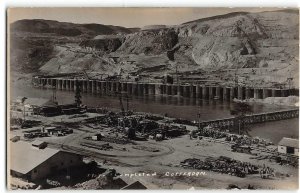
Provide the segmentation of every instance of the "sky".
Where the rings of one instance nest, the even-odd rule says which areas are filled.
[[[256,12],[277,10],[283,8],[60,8],[54,7],[56,8],[8,8],[7,15],[8,23],[23,19],[43,19],[54,20],[62,22],[83,23],[95,23],[109,25],[114,25],[126,27],[142,27],[148,25],[162,24],[167,25],[175,25],[194,20],[211,16],[241,11],[250,12]]]

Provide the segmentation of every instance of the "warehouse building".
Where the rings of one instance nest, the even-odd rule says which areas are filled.
[[[299,156],[299,140],[290,138],[283,137],[285,138],[282,138],[280,142],[278,144],[278,152],[281,153],[286,154],[290,154]]]
[[[72,167],[77,166],[83,164],[83,157],[80,155],[51,148],[45,146],[48,146],[43,142],[39,141],[31,143],[21,141],[16,142],[11,142],[10,171],[12,176],[16,177],[20,177],[27,180],[32,181],[44,178],[59,171],[66,170]]]

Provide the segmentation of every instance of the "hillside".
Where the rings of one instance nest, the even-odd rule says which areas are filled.
[[[239,75],[239,84],[254,86],[270,86],[277,85],[288,86],[287,78],[293,78],[292,82],[294,87],[298,87],[299,77],[298,70],[299,56],[299,14],[297,10],[283,10],[277,11],[256,13],[238,12],[190,21],[176,26],[168,26],[160,25],[146,26],[141,29],[132,29],[115,26],[108,26],[97,24],[74,24],[54,21],[40,20],[21,20],[11,24],[11,58],[12,66],[25,71],[54,74],[59,73],[87,71],[112,74],[121,73],[125,77],[138,74],[147,79],[152,79],[168,73],[173,75],[177,70],[182,77],[197,76],[206,80],[215,80],[221,84],[233,84],[235,80],[235,74]],[[23,47],[29,48],[24,51]]]
[[[74,43],[79,44],[84,41],[89,40],[98,35],[123,34],[131,33],[137,29],[128,29],[124,27],[98,24],[78,24],[48,20],[34,19],[36,20],[20,20],[10,24],[10,36],[11,50],[10,48],[11,64],[12,68],[20,71],[29,72],[36,72],[48,61],[52,58],[57,56],[58,53],[55,48],[58,45],[64,45],[68,43]]]
[[[65,22],[61,22],[49,20],[45,20],[39,19],[31,20],[23,19],[25,20],[20,20],[13,23],[12,23],[10,27],[12,32],[24,32],[41,33],[43,34],[50,33],[58,35],[69,36],[77,36],[85,34],[92,36],[99,35],[124,33],[124,34],[133,32],[131,30],[124,27],[108,25],[96,24],[90,23],[92,24],[77,24]]]

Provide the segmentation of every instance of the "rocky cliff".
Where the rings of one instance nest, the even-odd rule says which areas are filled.
[[[217,79],[228,82],[232,81],[233,74],[237,74],[244,78],[244,84],[269,85],[276,83],[286,84],[287,77],[293,77],[294,86],[298,86],[299,20],[298,10],[283,10],[278,11],[255,13],[240,12],[200,19],[175,26],[147,26],[141,29],[131,29],[115,26],[106,26],[98,24],[75,24],[38,20],[22,20],[11,24],[12,60],[12,65],[20,66],[24,69],[29,69],[46,73],[58,73],[62,71],[79,71],[83,69],[97,71],[104,74],[109,70],[126,73],[133,72],[150,77],[157,76],[178,71],[179,73],[198,72],[209,74],[208,78]],[[23,44],[28,45],[29,51],[24,54],[20,48]],[[21,65],[22,58],[26,58],[27,63]],[[69,49],[61,49],[66,45]],[[211,72],[217,70],[219,74]]]
[[[120,48],[119,47],[118,52],[126,54],[142,54],[142,53],[146,55],[158,55],[163,53],[173,48],[178,42],[178,36],[174,29],[157,29],[153,30],[142,30],[142,31],[127,35],[124,42]]]

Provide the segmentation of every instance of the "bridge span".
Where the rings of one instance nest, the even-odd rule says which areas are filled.
[[[210,126],[218,128],[230,130],[231,128],[235,128],[240,125],[247,125],[252,124],[269,122],[295,118],[299,118],[299,109],[293,109],[289,110],[285,110],[272,112],[268,112],[249,115],[244,116],[239,118],[235,117],[221,119],[205,121],[198,123],[200,128],[202,128],[206,126]]]

